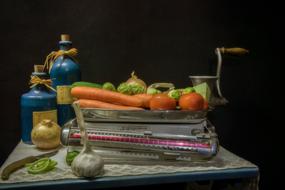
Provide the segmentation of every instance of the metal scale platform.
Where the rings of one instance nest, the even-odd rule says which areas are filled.
[[[216,155],[218,151],[218,139],[213,125],[206,119],[207,111],[202,111],[196,112],[175,110],[177,111],[148,111],[150,110],[138,111],[104,110],[99,109],[81,109],[84,119],[89,142],[99,154],[106,158],[128,163],[148,161],[169,160],[178,160],[182,161],[197,160],[207,160]],[[72,149],[81,148],[81,133],[75,118],[63,126],[61,140],[63,145],[68,146]]]

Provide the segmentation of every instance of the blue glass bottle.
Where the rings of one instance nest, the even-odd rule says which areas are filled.
[[[70,92],[70,85],[77,81],[81,81],[81,74],[80,67],[73,58],[68,56],[64,55],[58,57],[54,62],[50,71],[50,77],[52,81],[52,87],[56,89],[57,93],[57,99],[58,121],[58,125],[62,126],[71,119],[75,117],[75,114],[71,105],[73,101]],[[59,43],[60,50],[66,51],[72,49],[72,43],[69,38],[69,35],[61,35],[61,40]]]
[[[37,124],[44,119],[50,119],[55,122],[57,122],[56,96],[55,93],[48,88],[43,84],[38,84],[29,91],[21,96],[21,130],[22,128],[21,138],[23,142],[28,144],[32,144],[31,137],[31,132],[33,127]],[[49,77],[47,73],[39,72],[33,72],[31,76],[37,76],[42,79],[48,79]]]

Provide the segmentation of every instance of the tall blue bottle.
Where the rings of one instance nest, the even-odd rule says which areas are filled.
[[[80,67],[73,58],[66,55],[62,55],[57,58],[54,62],[50,71],[50,77],[52,81],[52,87],[56,89],[57,93],[57,101],[58,119],[58,123],[61,127],[63,125],[71,119],[75,117],[75,114],[71,105],[73,100],[70,93],[70,85],[77,81],[81,81],[81,74]],[[60,50],[67,51],[72,48],[72,43],[70,40],[69,35],[61,35],[61,41],[59,42],[59,46]]]
[[[26,93],[21,96],[21,130],[22,128],[21,138],[23,142],[28,144],[32,144],[31,137],[31,132],[33,127],[44,119],[50,119],[55,122],[57,122],[56,96],[55,93],[48,88],[43,84],[36,84],[30,91]],[[42,79],[49,79],[48,73],[34,71],[31,76],[36,76]]]

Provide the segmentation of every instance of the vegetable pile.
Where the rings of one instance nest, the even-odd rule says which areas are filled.
[[[117,88],[110,82],[106,82],[102,85],[96,83],[82,82],[78,82],[72,85],[71,94],[77,101],[81,108],[99,108],[117,110],[141,110],[145,109],[156,110],[173,110],[177,109],[195,111],[208,109],[208,103],[210,95],[210,91],[208,85],[205,83],[192,87],[188,87],[179,89],[176,89],[172,83],[155,83],[149,86],[141,79],[136,76],[134,72],[133,72],[128,80],[119,84]]]

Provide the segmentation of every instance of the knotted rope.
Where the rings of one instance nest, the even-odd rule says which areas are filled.
[[[31,76],[30,85],[31,85],[30,88],[32,88],[40,84],[44,85],[51,90],[56,92],[56,91],[55,89],[51,87],[51,81],[52,83],[51,79],[42,79],[37,76]]]
[[[75,48],[72,48],[66,51],[64,50],[53,51],[46,57],[44,65],[44,70],[48,69],[49,73],[55,60],[60,56],[68,56],[75,60],[75,58],[73,57],[77,56],[78,52],[79,51]]]

